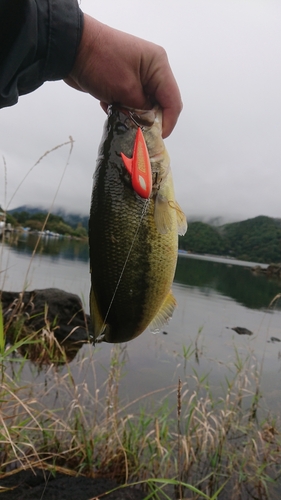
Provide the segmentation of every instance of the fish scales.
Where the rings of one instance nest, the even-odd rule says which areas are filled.
[[[155,194],[148,200],[141,198],[132,188],[130,176],[125,168],[120,155],[122,151],[128,156],[132,155],[137,125],[130,123],[122,112],[113,108],[109,115],[100,148],[94,179],[89,227],[90,262],[92,291],[91,296],[91,315],[94,327],[94,333],[97,338],[104,330],[104,340],[111,342],[124,342],[137,336],[144,331],[158,313],[169,294],[174,275],[177,258],[177,210],[170,208],[169,218],[172,229],[162,234],[157,227],[155,221]],[[174,194],[171,173],[168,172],[165,192],[170,200],[174,200]],[[148,146],[150,138],[151,127],[148,127]],[[144,126],[143,131],[145,139],[147,134]],[[155,164],[152,171],[159,167]]]

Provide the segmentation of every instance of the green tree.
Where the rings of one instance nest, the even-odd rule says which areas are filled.
[[[26,221],[31,218],[31,215],[26,211],[19,212],[15,211],[12,216],[13,216],[16,221],[21,225],[26,225]]]
[[[217,228],[211,226],[205,223],[199,221],[190,223],[187,231],[185,235],[179,238],[179,248],[196,253],[207,253],[219,255],[224,254],[226,250],[225,243],[223,238],[219,232]]]
[[[271,263],[269,262],[277,263],[281,262],[281,229],[279,220],[264,216],[259,216],[254,218],[243,221],[225,225],[221,228],[224,239],[225,237],[226,245],[233,255],[237,258],[259,262]]]

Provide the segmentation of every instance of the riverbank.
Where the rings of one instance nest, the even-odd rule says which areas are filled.
[[[103,494],[112,499],[182,499],[186,498],[232,500],[239,498],[275,499],[281,492],[280,419],[263,407],[260,372],[250,351],[243,358],[236,351],[236,358],[228,378],[219,397],[212,393],[207,372],[204,376],[186,371],[185,379],[174,380],[171,385],[126,403],[120,402],[119,389],[124,382],[127,361],[126,346],[113,346],[105,385],[91,392],[85,379],[78,386],[74,381],[71,364],[64,349],[64,341],[60,344],[54,334],[57,323],[50,324],[46,316],[45,329],[22,336],[20,320],[13,343],[4,344],[3,318],[0,336],[1,378],[0,412],[2,424],[0,432],[0,486],[4,489],[1,493],[3,500],[32,498],[40,500],[101,498]],[[202,356],[197,340],[178,354],[178,362],[187,367],[194,356],[198,363]],[[31,362],[44,376],[40,382],[29,384],[25,377],[26,365]],[[43,365],[30,355],[35,346],[39,360],[41,350],[49,354]],[[95,375],[95,350],[92,358],[87,361],[94,385]],[[139,484],[137,491],[122,487],[133,483]],[[105,494],[117,485],[120,487],[113,493]],[[87,360],[82,356],[79,363],[82,367]],[[62,365],[67,368],[63,373],[58,368]],[[11,334],[6,329],[5,338]]]

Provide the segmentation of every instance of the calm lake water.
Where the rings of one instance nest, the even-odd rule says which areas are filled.
[[[208,381],[215,395],[220,395],[226,379],[233,376],[238,357],[249,365],[249,395],[251,391],[251,384],[259,376],[263,397],[260,406],[279,414],[281,409],[281,343],[269,341],[271,337],[281,338],[281,313],[277,306],[272,310],[268,309],[269,303],[281,290],[281,282],[255,273],[245,267],[253,264],[225,259],[179,255],[173,289],[178,305],[173,317],[163,332],[153,334],[148,330],[136,339],[122,346],[123,376],[120,382],[120,397],[122,401],[129,402],[158,390],[152,397],[157,399],[167,395],[168,391],[177,385],[178,376],[184,381],[187,376],[196,383],[196,379],[208,374]],[[13,244],[5,243],[0,245],[0,288],[9,291],[21,291],[25,285],[28,290],[36,288],[57,287],[80,296],[87,312],[90,281],[87,243],[63,239],[42,239],[36,256],[30,261],[36,239],[31,236],[19,235]],[[93,394],[102,389],[108,375],[112,345],[103,343],[97,346],[84,345],[69,366],[76,385],[85,384]],[[21,373],[23,383],[27,380],[50,385],[54,374],[48,369],[40,371],[27,364]],[[229,328],[237,326],[245,327],[254,333],[250,336],[240,336]],[[69,367],[60,367],[54,376],[63,378],[68,371]],[[46,403],[54,404],[54,393],[46,391]]]

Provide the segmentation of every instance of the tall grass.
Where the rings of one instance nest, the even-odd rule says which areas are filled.
[[[33,386],[22,385],[21,376],[24,364],[28,362],[6,350],[4,354],[0,396],[0,470],[2,475],[11,474],[14,469],[39,467],[54,470],[75,471],[89,476],[114,478],[122,485],[130,483],[137,484],[143,488],[148,498],[160,499],[165,498],[196,498],[237,500],[247,498],[274,499],[274,488],[280,487],[281,461],[280,421],[269,414],[259,422],[256,417],[260,399],[253,361],[250,355],[243,361],[236,352],[236,370],[231,379],[225,380],[223,397],[214,398],[210,389],[207,377],[200,377],[193,374],[169,388],[164,388],[125,404],[120,402],[119,389],[127,360],[126,346],[115,346],[112,350],[111,362],[105,385],[94,392],[84,381],[77,385],[73,378],[69,364],[62,377],[53,365],[51,384],[46,388],[45,384]],[[44,403],[44,397],[57,392],[56,404],[54,410]],[[89,367],[92,371],[94,384],[95,364],[93,355]],[[146,401],[152,397],[155,401],[149,405]],[[191,377],[196,383],[191,390]]]
[[[25,330],[21,317],[22,310],[18,310],[15,323],[5,322],[0,309],[0,475],[4,477],[19,469],[39,467],[53,471],[63,471],[69,474],[77,473],[97,477],[115,478],[121,487],[127,484],[136,484],[143,489],[147,499],[217,499],[223,500],[270,499],[279,498],[281,487],[281,443],[279,418],[268,411],[261,412],[260,368],[250,351],[243,356],[234,348],[232,369],[222,385],[219,396],[213,396],[208,375],[189,368],[193,356],[196,363],[203,354],[198,347],[198,338],[178,354],[184,377],[169,387],[162,388],[125,403],[121,401],[119,390],[126,376],[127,345],[113,346],[110,364],[104,384],[98,388],[96,377],[96,356],[100,348],[87,347],[87,355],[83,354],[75,365],[90,374],[91,385],[84,379],[77,384],[66,350],[55,339],[54,332],[56,325],[46,324],[42,331],[32,333]],[[46,375],[40,383],[26,380],[25,373],[32,362],[38,373],[45,367]],[[58,368],[64,364],[63,372]]]
[[[0,359],[2,358],[4,354],[5,344],[4,324],[3,317],[2,308],[2,304],[0,300]]]

